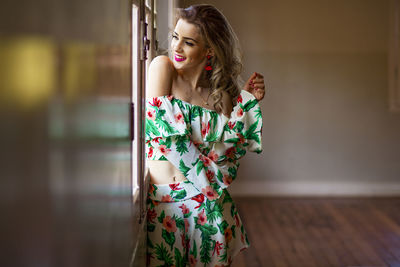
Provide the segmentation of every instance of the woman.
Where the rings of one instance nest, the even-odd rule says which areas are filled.
[[[257,101],[264,97],[264,81],[261,75],[254,73],[244,87],[251,93],[240,91],[237,80],[242,68],[236,35],[225,18],[215,7],[208,5],[196,5],[179,11],[177,23],[173,33],[171,45],[173,60],[165,56],[155,57],[150,66],[148,80],[146,131],[146,154],[151,180],[148,198],[148,266],[229,266],[233,258],[239,251],[248,247],[249,243],[235,205],[225,188],[234,180],[239,165],[238,160],[248,151],[261,152],[261,113]]]

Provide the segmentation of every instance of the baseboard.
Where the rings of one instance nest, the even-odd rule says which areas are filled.
[[[400,181],[396,183],[394,182],[388,183],[390,182],[343,182],[339,181],[335,182],[317,182],[313,181],[291,182],[261,181],[243,182],[236,181],[230,187],[229,192],[234,196],[344,196],[400,196]]]

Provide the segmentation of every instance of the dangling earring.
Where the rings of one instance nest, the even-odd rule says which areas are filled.
[[[211,62],[210,58],[211,60],[211,56],[209,55],[207,55],[207,65],[205,66],[205,70],[210,71],[212,70]]]

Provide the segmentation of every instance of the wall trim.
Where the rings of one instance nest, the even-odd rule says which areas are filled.
[[[236,182],[231,185],[229,191],[234,196],[319,196],[323,197],[328,196],[366,196],[400,196],[400,182],[360,182],[342,182],[338,181],[334,182],[304,181],[294,182],[258,181]]]

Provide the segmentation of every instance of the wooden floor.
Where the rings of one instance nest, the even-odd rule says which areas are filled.
[[[355,266],[370,267],[400,267],[400,198],[234,198],[248,234],[252,246],[235,257],[232,267],[285,266],[304,267]]]

